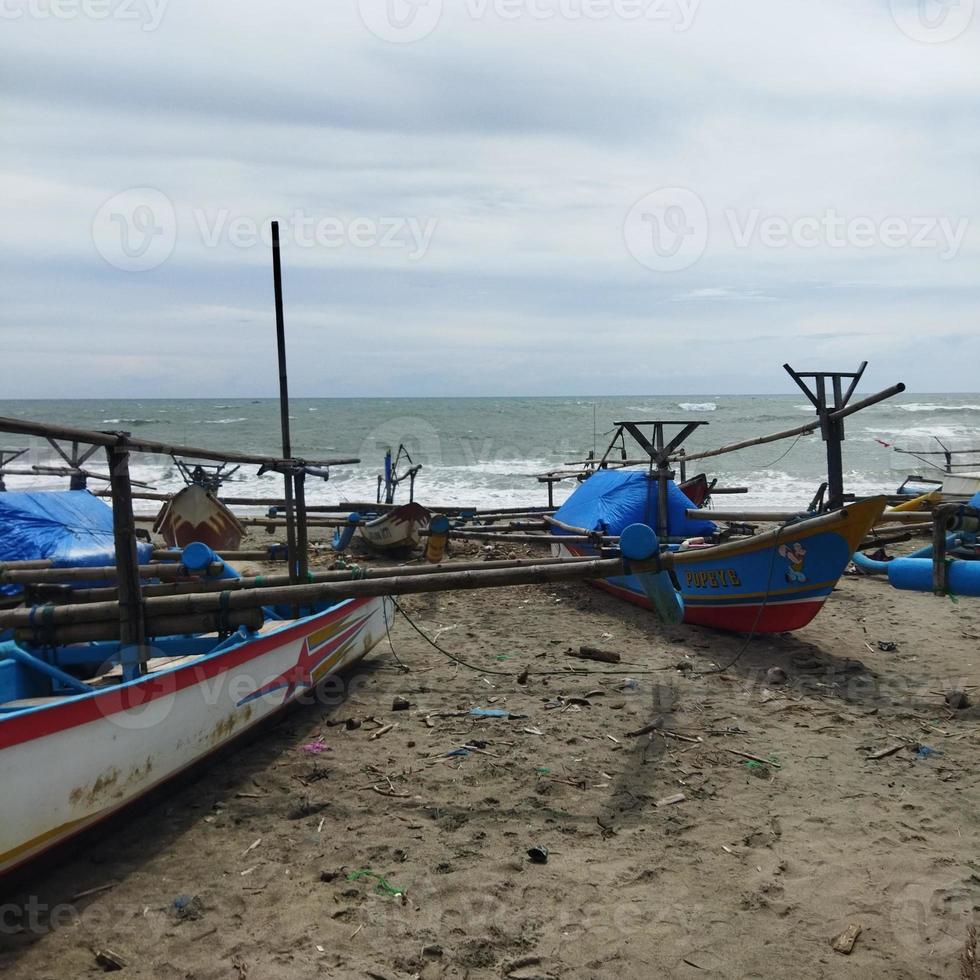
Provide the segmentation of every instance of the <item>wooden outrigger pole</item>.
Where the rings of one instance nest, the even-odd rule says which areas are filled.
[[[821,427],[821,419],[810,422],[793,428],[768,435],[742,441],[707,451],[685,454],[688,462],[707,459],[748,448],[782,440],[814,431]],[[846,417],[905,391],[906,387],[903,383],[898,383],[840,409],[828,412],[831,421],[840,421]]]
[[[456,562],[439,566],[425,565],[387,566],[368,568],[352,568],[310,572],[307,583],[339,583],[381,578],[422,576],[436,572],[489,571],[496,570],[575,565],[592,559],[584,558],[526,558],[471,562]],[[264,587],[291,585],[288,574],[265,574],[237,579],[206,578],[191,580],[162,581],[157,584],[144,585],[143,594],[145,598],[196,593],[249,590]],[[67,600],[60,605],[112,601],[118,598],[118,590],[112,586],[82,589],[72,589]],[[46,583],[54,579],[34,579],[29,575],[19,575],[15,581],[22,584],[30,583],[43,590]],[[70,569],[73,573],[80,570]]]
[[[359,463],[361,459],[286,460],[282,457],[266,454],[225,451],[182,445],[135,437],[129,432],[106,430],[89,430],[68,426],[0,416],[0,431],[22,435],[44,438],[50,433],[56,438],[75,439],[79,441],[89,441],[92,445],[124,449],[131,453],[172,456],[176,455],[219,462],[239,463],[274,468],[289,462],[301,462],[314,467],[327,467],[344,463]]]
[[[304,607],[356,597],[385,596],[587,580],[677,570],[704,562],[699,552],[662,552],[651,529],[639,528],[644,532],[642,546],[637,549],[635,540],[621,557],[549,561],[504,568],[455,570],[434,566],[420,567],[405,575],[400,569],[390,569],[391,574],[354,580],[317,582],[238,589],[231,587],[220,590],[156,596],[143,599],[143,611],[152,636],[169,630],[208,629],[234,629],[236,624],[251,625],[264,605]],[[0,629],[12,628],[25,638],[45,637],[45,642],[67,643],[118,636],[122,624],[119,618],[124,596],[120,591],[120,600],[0,611]],[[840,525],[841,512],[811,518],[806,525],[811,534]],[[721,561],[744,552],[744,543],[732,542],[712,548],[712,560]],[[781,529],[761,534],[756,543],[760,549],[775,547],[783,538]]]

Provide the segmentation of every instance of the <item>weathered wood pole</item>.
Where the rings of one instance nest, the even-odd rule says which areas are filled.
[[[129,451],[113,447],[106,447],[112,496],[114,543],[118,593],[120,656],[124,679],[134,679],[143,673],[147,657],[146,636],[137,549],[129,467]]]
[[[24,585],[63,583],[81,581],[116,581],[124,577],[124,571],[118,566],[67,567],[59,568],[44,565],[36,568],[27,567],[7,568],[0,568],[0,583]],[[157,578],[162,580],[187,579],[188,571],[179,563],[154,563],[149,565],[135,566],[136,573],[143,578]],[[216,563],[204,571],[206,576],[218,576],[223,570],[223,565]]]
[[[279,221],[272,221],[272,236],[273,262],[279,381],[282,451],[283,458],[287,460],[292,458],[289,418],[289,404],[284,319]],[[284,474],[284,495],[289,571],[294,581],[298,581],[297,574],[297,546],[294,509],[293,476],[288,470]]]
[[[146,619],[147,635],[154,637],[201,633],[230,633],[244,625],[253,630],[259,630],[264,622],[264,616],[261,609],[247,609],[230,612],[213,612],[176,616],[151,616]],[[59,644],[79,643],[119,639],[120,623],[117,619],[59,625],[50,629],[46,626],[22,627],[15,631],[16,639],[26,643],[47,642],[51,636]]]
[[[338,583],[397,576],[401,578],[422,576],[435,573],[560,566],[580,564],[595,559],[582,557],[564,558],[514,559],[465,563],[461,562],[416,566],[384,566],[375,568],[319,571],[310,573],[307,580],[311,583],[333,582]],[[290,581],[288,574],[273,574],[236,579],[200,579],[143,585],[143,594],[145,598],[173,595],[234,591],[289,585]],[[118,599],[117,589],[109,586],[87,589],[73,589],[66,599],[72,604],[111,601]]]
[[[302,467],[297,467],[294,475],[296,518],[296,539],[297,557],[295,573],[296,581],[306,581],[309,570],[309,549],[307,516],[305,492],[305,482],[306,474]]]

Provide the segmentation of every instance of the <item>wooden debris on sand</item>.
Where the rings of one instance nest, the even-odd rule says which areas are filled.
[[[617,664],[621,662],[621,656],[618,652],[606,651],[596,648],[588,646],[581,646],[578,651],[572,650],[567,650],[567,656],[604,663]]]
[[[862,930],[861,924],[851,924],[832,941],[832,947],[835,951],[845,955],[850,955],[854,947],[856,941]]]

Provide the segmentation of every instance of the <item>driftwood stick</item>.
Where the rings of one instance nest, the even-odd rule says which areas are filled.
[[[567,651],[567,656],[581,659],[613,664],[617,664],[621,662],[621,656],[618,652],[606,651],[587,646],[582,646],[577,650],[571,650]]]
[[[625,736],[632,738],[639,737],[662,729],[664,722],[663,717],[658,717],[651,723],[635,731],[627,732]]]
[[[780,764],[753,754],[743,752],[739,750],[728,748],[723,749],[732,754],[739,756],[748,760],[757,762],[764,765],[776,768],[781,768]]]

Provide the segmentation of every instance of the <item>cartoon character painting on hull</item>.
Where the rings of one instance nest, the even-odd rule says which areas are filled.
[[[785,574],[785,579],[788,583],[797,582],[807,582],[807,578],[803,571],[805,562],[806,550],[799,541],[790,545],[784,545],[780,547],[778,553],[789,561],[789,567]]]

